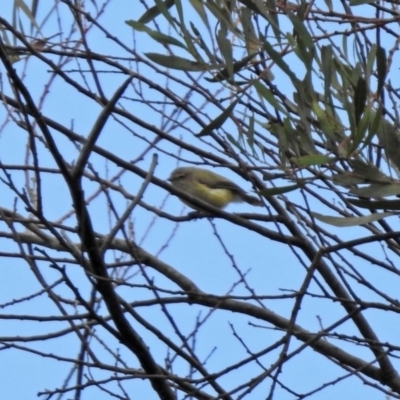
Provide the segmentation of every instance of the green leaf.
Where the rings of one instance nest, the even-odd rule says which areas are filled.
[[[280,44],[281,42],[281,38],[282,34],[281,30],[279,26],[278,12],[276,12],[277,6],[276,8],[275,0],[266,0],[265,2],[262,0],[253,0],[255,5],[260,12],[267,20],[272,28],[275,37]],[[268,10],[273,10],[267,12],[265,9],[265,4]]]
[[[338,92],[339,98],[345,111],[346,111],[350,126],[350,132],[356,132],[355,123],[354,109],[353,104],[350,103],[348,97],[348,93],[351,93],[353,85],[352,82],[351,69],[347,65],[343,64],[336,58],[334,58],[334,61],[336,69],[339,73],[341,77],[342,81],[342,89]],[[355,82],[357,84],[358,77]]]
[[[147,33],[148,35],[158,42],[162,44],[168,44],[177,46],[186,49],[185,45],[178,40],[170,36],[164,34],[160,32],[152,30],[149,28],[144,24],[143,23],[132,20],[129,20],[125,21],[127,25],[131,26],[133,29]]]
[[[375,112],[371,110],[370,111],[371,115],[370,116],[370,124],[368,127],[368,134],[366,137],[364,141],[364,145],[360,150],[361,152],[363,148],[364,148],[371,143],[373,137],[377,134],[377,130],[380,124],[382,113],[382,106],[381,104]]]
[[[37,8],[37,4],[32,6],[32,11],[23,0],[16,0],[14,4],[15,10],[14,8],[14,13],[16,13],[16,8],[21,9],[21,10],[26,16],[29,19],[32,26],[35,27],[38,33],[42,33],[40,27],[35,18],[37,15],[36,16]]]
[[[196,37],[195,39],[200,47],[206,54],[208,58],[211,62],[212,63],[216,64],[217,62],[214,54],[210,51],[202,37],[202,35],[200,32],[192,22],[190,22],[190,25],[193,32]]]
[[[201,0],[189,0],[192,6],[198,14],[202,20],[205,25],[209,28],[209,23],[206,11],[205,10],[204,6]]]
[[[369,79],[373,72],[373,66],[376,58],[377,52],[377,46],[374,42],[374,44],[372,44],[368,52],[367,57],[367,61],[365,69],[366,78]]]
[[[294,48],[299,57],[304,63],[307,69],[310,69],[313,59],[314,44],[311,36],[305,26],[302,20],[293,14],[288,14],[289,17],[292,23],[294,28],[294,32],[296,33],[297,37],[297,41],[298,45]]]
[[[325,2],[327,6],[329,11],[332,12],[333,12],[333,8],[332,1],[330,0],[325,0]]]
[[[396,195],[400,195],[400,183],[386,184],[374,183],[368,186],[360,188],[353,188],[349,190],[351,194],[362,197],[374,198],[378,198]]]
[[[351,147],[349,150],[349,154],[350,154],[357,150],[360,144],[364,142],[365,136],[366,138],[368,132],[368,128],[370,125],[371,114],[371,110],[370,108],[366,108],[363,113],[362,117],[357,126],[355,134],[353,138],[353,142]]]
[[[245,42],[248,55],[249,54],[256,54],[260,50],[261,44],[257,36],[252,22],[252,18],[253,14],[251,10],[245,7],[241,7],[239,16],[241,23]]]
[[[400,171],[400,159],[399,155],[400,143],[400,134],[398,129],[390,122],[383,118],[380,119],[380,124],[377,130],[377,134],[380,143],[384,149],[386,156],[390,162],[392,166],[395,166]]]
[[[377,95],[380,96],[383,87],[386,79],[387,71],[387,67],[386,50],[380,46],[378,46],[377,51],[376,58],[377,56],[377,72],[378,82]]]
[[[260,97],[261,97],[268,101],[271,105],[273,107],[283,113],[287,115],[287,111],[279,104],[274,95],[269,88],[264,85],[259,81],[254,79],[253,84],[256,90]]]
[[[389,177],[380,171],[375,165],[367,163],[363,161],[358,159],[348,161],[350,165],[353,169],[354,173],[368,181],[376,183],[391,183],[393,180]]]
[[[227,119],[231,114],[234,108],[237,104],[239,100],[240,99],[237,99],[228,107],[215,119],[205,127],[195,136],[200,137],[205,136],[211,133],[212,131],[217,129],[222,126],[222,125]]]
[[[332,47],[330,46],[322,46],[321,51],[321,63],[322,71],[324,75],[324,90],[326,100],[331,98],[331,85],[333,69],[333,56]]]
[[[183,7],[182,6],[181,0],[174,0],[175,6],[176,7],[179,18],[179,20],[181,24],[181,28],[185,28],[186,30],[186,25],[184,21]]]
[[[335,142],[336,142],[335,130],[335,126],[332,122],[334,119],[332,115],[325,110],[322,109],[319,105],[316,100],[314,100],[311,106],[314,113],[320,125],[321,130],[326,137]]]
[[[232,135],[228,133],[227,135],[227,139],[236,147],[240,150],[243,151],[244,149],[241,145]]]
[[[227,28],[237,35],[237,30],[231,20],[231,16],[227,11],[225,8],[221,8],[219,7],[214,3],[210,1],[206,1],[205,5],[219,22],[225,24]]]
[[[347,60],[349,59],[348,54],[348,39],[347,35],[342,35],[342,50],[345,56],[346,61]]]
[[[365,183],[365,178],[361,177],[360,176],[353,173],[342,173],[340,174],[336,174],[331,177],[332,182],[336,184],[336,185],[340,185],[346,187],[347,187],[359,184]]]
[[[270,188],[261,190],[256,192],[260,194],[265,197],[283,194],[286,193],[293,191],[301,187],[303,185],[299,184],[294,184],[296,185],[291,185],[279,187]]]
[[[286,75],[291,79],[293,83],[297,83],[298,79],[292,71],[292,70],[289,66],[283,59],[281,54],[276,51],[268,41],[264,40],[263,43],[263,47],[264,49],[279,68],[281,68]]]
[[[230,40],[228,40],[226,36],[227,34],[227,29],[224,29],[224,24],[221,24],[221,29],[218,30],[216,38],[219,46],[219,48],[224,59],[226,65],[226,69],[230,78],[233,77],[234,72],[233,65],[233,61],[232,46]]]
[[[384,218],[389,216],[396,215],[391,213],[379,213],[371,214],[367,216],[357,217],[335,217],[323,215],[318,213],[312,212],[312,215],[317,219],[325,223],[338,227],[344,227],[357,226],[367,224]]]
[[[352,68],[351,69],[348,65],[346,69],[349,73],[350,81],[354,88],[356,87],[359,80],[359,78],[363,76],[363,71],[362,64],[359,62],[357,62],[355,66]]]
[[[299,123],[296,127],[297,140],[300,146],[301,151],[305,155],[314,156],[321,155],[316,149],[315,142],[313,139],[310,125],[303,123]],[[302,120],[303,122],[303,115]]]
[[[349,5],[352,6],[356,6],[360,5],[376,3],[376,0],[350,0]]]
[[[255,54],[251,54],[238,61],[233,64],[233,72],[236,73],[240,71],[246,66],[248,65],[249,61],[255,57]],[[204,79],[210,82],[220,82],[226,80],[230,78],[229,72],[228,71],[226,67],[217,73],[216,76],[212,78],[207,78],[207,77]]]
[[[175,1],[173,0],[165,0],[165,2],[163,2],[159,0],[155,0],[156,5],[150,8],[139,18],[138,22],[145,24],[151,21],[158,16],[158,15],[163,14],[166,19],[168,20],[172,27],[173,25],[174,27],[174,23],[169,13],[168,14],[168,9],[172,7],[175,3]]]
[[[361,76],[360,76],[355,87],[354,98],[355,120],[356,126],[358,126],[360,120],[365,108],[367,97],[367,84],[365,79]]]
[[[6,49],[5,47],[5,49],[7,53],[8,60],[13,64],[17,62],[21,59],[19,55],[19,52],[15,51],[10,50],[12,49]],[[9,39],[7,35],[7,31],[0,26],[0,33],[3,40],[6,45],[11,47],[11,44]]]
[[[156,53],[145,53],[146,56],[152,61],[164,67],[174,69],[188,71],[205,71],[211,69],[216,69],[220,67],[216,65],[212,67],[206,64],[192,61],[181,57],[170,55],[164,55]]]
[[[253,155],[254,153],[254,132],[255,120],[254,113],[252,113],[249,117],[248,129],[246,133],[247,139],[247,141],[249,145],[253,151]]]
[[[290,159],[293,162],[299,167],[306,167],[314,165],[317,165],[328,164],[336,162],[337,158],[323,155],[319,155],[317,154],[315,155],[310,155],[298,157],[294,157]]]
[[[358,207],[373,210],[381,209],[392,210],[400,210],[400,200],[381,200],[373,201],[365,199],[349,199],[348,202]]]

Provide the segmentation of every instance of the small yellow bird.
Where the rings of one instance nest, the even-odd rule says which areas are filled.
[[[179,167],[174,170],[168,179],[174,187],[184,192],[215,207],[222,209],[232,202],[246,202],[252,205],[261,206],[263,202],[258,198],[248,194],[236,184],[230,180],[216,173],[205,169],[194,167]],[[194,209],[202,211],[201,208],[181,198],[182,202]]]

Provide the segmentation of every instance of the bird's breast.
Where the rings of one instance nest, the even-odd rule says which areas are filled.
[[[234,195],[231,190],[226,189],[222,188],[210,188],[209,186],[199,183],[198,182],[197,187],[197,197],[206,202],[214,206],[214,207],[223,208],[229,203],[234,200]],[[196,196],[195,192],[194,195]]]

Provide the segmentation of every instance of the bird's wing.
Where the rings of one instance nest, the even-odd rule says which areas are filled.
[[[201,178],[200,177],[199,182],[210,187],[210,188],[217,189],[228,189],[234,191],[232,192],[241,193],[245,193],[245,191],[233,182],[229,180],[222,177],[218,179],[216,179],[210,180]]]

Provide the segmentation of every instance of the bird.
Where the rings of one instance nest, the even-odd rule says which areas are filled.
[[[225,177],[209,170],[196,167],[179,167],[172,171],[168,180],[174,187],[208,204],[217,208],[222,209],[232,202],[245,202],[255,206],[262,206],[262,201],[258,198],[245,192],[242,188],[232,181]],[[201,207],[181,198],[183,203],[196,210],[202,211]]]

